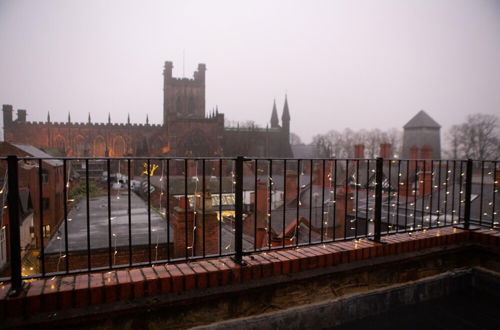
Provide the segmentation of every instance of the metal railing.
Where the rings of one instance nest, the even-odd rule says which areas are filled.
[[[7,244],[8,260],[3,266],[3,280],[12,282],[13,294],[21,290],[23,280],[44,277],[223,256],[231,256],[238,264],[243,262],[243,256],[254,252],[312,245],[351,239],[370,239],[380,243],[384,235],[450,226],[499,228],[497,161],[447,160],[355,159],[197,158],[38,158],[9,156],[0,160],[7,179],[0,193],[3,201],[2,228],[8,232]],[[32,219],[29,231],[25,219]]]

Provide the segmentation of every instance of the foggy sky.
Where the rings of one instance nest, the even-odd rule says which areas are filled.
[[[269,122],[273,102],[276,98],[280,118],[286,92],[291,114],[291,130],[309,143],[313,135],[333,129],[400,128],[422,108],[446,129],[451,125],[463,122],[468,113],[500,114],[500,1],[480,1],[216,1],[0,1],[0,103],[28,110],[28,120],[44,121],[49,110],[53,121],[66,121],[69,110],[73,121],[86,121],[89,111],[93,121],[106,122],[109,112],[113,122],[125,122],[129,112],[132,122],[145,122],[146,112],[151,123],[162,123],[162,68],[165,60],[174,62],[174,76],[191,77],[199,62],[207,65],[206,99],[207,111],[217,106],[232,121],[253,120],[262,126]]]

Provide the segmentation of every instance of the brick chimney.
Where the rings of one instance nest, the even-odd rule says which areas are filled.
[[[171,219],[173,226],[174,231],[173,250],[174,257],[186,257],[186,243],[188,247],[192,247],[193,241],[193,228],[194,212],[190,205],[189,200],[184,197],[180,197],[179,206],[174,208],[172,214]],[[192,250],[188,248],[188,254],[189,256]],[[186,240],[186,230],[187,232],[187,243]],[[185,212],[187,207],[187,213]]]
[[[346,225],[346,219],[348,212],[349,214],[353,207],[353,199],[350,198],[354,196],[353,195],[349,186],[345,186],[341,188],[337,188],[336,192],[335,207],[335,238],[344,237],[344,229]],[[333,228],[329,227],[331,228],[327,228],[327,233],[329,237],[333,237]],[[346,202],[347,198],[347,210],[345,206]]]
[[[365,148],[364,144],[357,144],[355,145],[354,146],[354,158],[361,159],[365,158]]]
[[[390,143],[383,143],[381,144],[380,145],[380,157],[385,158],[392,158],[392,147]]]
[[[410,149],[410,157],[408,158],[413,159],[418,159],[419,153],[419,148],[417,146],[413,145]]]
[[[195,177],[197,174],[197,161],[195,160],[188,160],[188,167],[187,165],[188,171],[187,175],[190,179],[190,177]]]
[[[208,190],[204,197],[202,193],[197,196],[197,209],[195,215],[196,234],[194,255],[203,255],[203,237],[205,237],[205,254],[215,254],[219,253],[219,222],[217,217],[217,213],[212,206],[212,196]],[[203,196],[205,199],[205,212],[203,212]]]
[[[268,245],[268,236],[266,228],[261,228],[257,227],[256,238],[256,248],[258,249],[269,246]]]
[[[247,217],[243,223],[243,232],[253,237],[255,229],[254,224],[257,219],[256,245],[258,249],[267,245],[267,225],[269,208],[268,201],[269,192],[268,190],[268,186],[265,182],[257,181],[257,200],[255,200],[255,194],[253,195],[253,199],[254,207],[256,202],[257,213],[254,212],[254,208],[252,206],[252,213]]]
[[[247,176],[254,176],[254,162],[244,162],[243,165],[243,173],[244,177]]]
[[[286,203],[288,203],[295,199],[297,196],[297,188],[298,176],[296,171],[292,170],[287,170],[286,173],[286,190],[285,195],[286,199]]]
[[[431,169],[431,161],[433,153],[432,148],[428,145],[424,145],[421,150],[421,159],[426,160],[428,161],[423,162],[422,160],[420,167],[421,168],[423,169],[425,163],[425,171],[430,171]]]
[[[316,161],[313,166],[313,182],[312,184],[316,186],[322,186],[323,184],[323,176],[324,178],[325,188],[327,188],[331,187],[331,183],[330,178],[332,167],[332,161],[325,161],[325,170],[323,173],[323,161]]]
[[[432,159],[432,148],[428,145],[423,145],[421,151],[420,150],[421,158],[422,159]]]
[[[264,182],[258,181],[257,184],[257,211],[267,214],[269,208],[268,204],[269,196],[269,192],[268,185]]]
[[[418,194],[419,198],[421,198],[430,194],[431,194],[432,190],[432,173],[431,171],[426,169],[422,169],[418,174]]]

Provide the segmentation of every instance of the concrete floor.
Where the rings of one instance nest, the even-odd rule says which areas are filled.
[[[341,330],[370,329],[392,329],[396,330],[405,329],[448,329],[452,330],[467,329],[500,329],[500,303],[497,297],[471,289],[466,291],[458,293],[445,297],[413,305],[401,306],[382,314],[366,318],[339,326],[331,329]]]

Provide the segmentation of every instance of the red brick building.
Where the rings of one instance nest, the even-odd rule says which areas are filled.
[[[224,115],[216,110],[207,114],[205,107],[205,65],[200,63],[192,79],[172,77],[173,62],[165,62],[164,71],[164,89],[163,124],[133,124],[129,121],[125,124],[112,123],[109,117],[108,123],[92,123],[90,115],[87,123],[72,123],[69,114],[67,122],[52,122],[49,114],[45,122],[27,122],[27,110],[17,110],[17,119],[13,119],[13,106],[3,105],[4,141],[29,144],[59,155],[96,157],[103,156],[119,157],[126,156],[231,156],[239,155],[256,156],[291,157],[292,153],[289,142],[290,116],[287,100],[284,106],[282,116],[282,123],[280,126],[275,105],[272,112],[271,126],[266,128],[251,127],[243,128],[224,128]]]
[[[63,164],[61,160],[47,159],[42,161],[42,167],[40,171],[39,161],[20,161],[18,169],[20,202],[19,208],[20,214],[21,245],[24,252],[32,248],[39,249],[42,243],[46,245],[57,228],[64,215],[63,211],[64,199]],[[8,240],[9,223],[7,199],[7,163],[4,159],[0,164],[0,172],[2,176],[0,180],[0,198],[1,242],[2,255],[7,253],[4,257],[8,257]],[[33,157],[42,158],[51,156],[36,148],[29,145],[0,142],[0,156],[15,155],[22,157]],[[43,228],[40,228],[42,214],[43,212]],[[41,198],[40,197],[40,179],[42,183]]]
[[[63,178],[63,161],[52,159],[46,159],[42,161],[41,179],[42,181],[42,208],[40,204],[39,166],[38,161],[21,162],[19,168],[19,184],[20,190],[24,189],[28,189],[36,220],[35,223],[39,223],[41,208],[43,211],[45,242],[49,239],[52,232],[63,217],[63,208],[64,202],[63,191],[64,187]],[[0,142],[0,154],[3,158],[8,155],[16,155],[20,157],[33,157],[42,158],[51,156],[32,146],[5,142]],[[40,228],[35,228],[35,235],[38,247],[40,241],[39,236]],[[0,172],[5,174],[6,168],[6,163],[4,160],[0,165]]]

